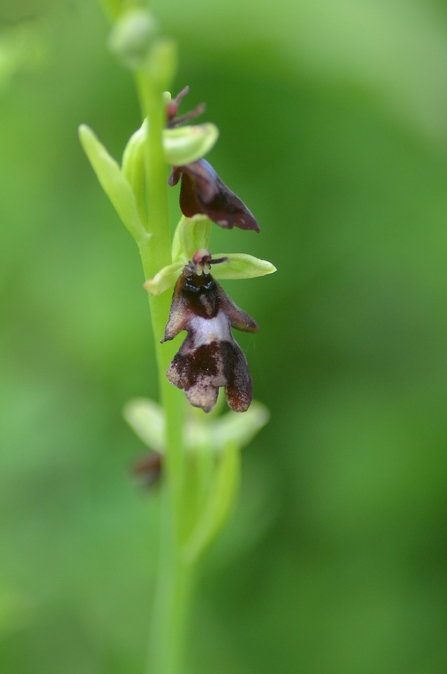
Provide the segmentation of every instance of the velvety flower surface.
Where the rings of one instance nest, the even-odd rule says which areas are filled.
[[[259,328],[254,319],[237,307],[210,274],[205,272],[210,267],[205,265],[203,269],[191,261],[185,268],[175,285],[170,314],[162,342],[172,339],[183,330],[187,330],[187,336],[168,368],[167,375],[170,382],[179,388],[183,389],[191,405],[202,408],[206,412],[210,412],[216,403],[220,386],[224,387],[229,407],[237,412],[243,412],[247,410],[252,400],[252,381],[245,355],[233,337],[230,327],[249,332],[257,332]]]
[[[223,182],[209,163],[202,158],[187,165],[174,167],[168,182],[170,186],[176,185],[181,178],[180,203],[181,211],[187,218],[197,214],[204,214],[212,221],[224,228],[231,229],[235,226],[241,229],[260,231],[255,218],[246,206]]]

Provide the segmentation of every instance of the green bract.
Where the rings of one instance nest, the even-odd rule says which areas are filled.
[[[123,222],[136,241],[141,241],[149,236],[140,217],[134,192],[130,184],[123,175],[117,162],[112,158],[93,132],[88,126],[82,124],[79,128],[79,137],[84,150],[97,176],[100,183]]]
[[[208,497],[202,512],[190,536],[184,543],[181,551],[185,560],[190,563],[196,561],[214,541],[228,520],[235,502],[240,480],[241,467],[240,450],[234,441],[229,440],[224,446],[221,457],[208,486]]]

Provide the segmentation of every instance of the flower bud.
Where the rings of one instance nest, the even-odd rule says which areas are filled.
[[[141,8],[135,8],[126,12],[118,18],[113,27],[108,40],[109,47],[112,52],[125,66],[132,70],[143,67],[147,60],[153,39],[158,30],[157,22],[153,16],[147,9]]]

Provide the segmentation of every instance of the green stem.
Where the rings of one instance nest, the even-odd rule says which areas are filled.
[[[147,674],[174,674],[183,670],[182,665],[185,637],[185,626],[191,591],[192,579],[192,567],[181,560],[173,535],[172,523],[170,519],[170,504],[165,501],[169,499],[168,489],[164,489],[162,493],[161,512],[161,535],[158,576],[150,632]]]
[[[184,486],[184,456],[183,437],[184,397],[181,391],[170,385],[166,377],[166,371],[177,347],[170,343],[159,345],[169,313],[171,298],[168,292],[156,297],[149,296],[162,404],[165,410],[167,451],[161,502],[161,535],[158,577],[151,627],[149,650],[148,674],[176,674],[181,664],[187,608],[191,578],[191,567],[183,562],[180,555]],[[165,108],[161,92],[152,86],[145,72],[139,71],[136,77],[143,117],[149,117],[149,132],[145,152],[146,187],[148,208],[148,232],[152,235],[139,245],[145,278],[151,278],[163,267],[171,263],[171,247],[167,192],[167,177],[162,145],[162,134],[165,124]]]

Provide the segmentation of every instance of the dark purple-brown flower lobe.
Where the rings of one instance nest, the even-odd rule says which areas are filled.
[[[201,159],[184,166],[174,167],[168,182],[170,186],[175,186],[181,178],[180,205],[183,215],[190,217],[197,214],[207,215],[212,221],[224,228],[231,229],[235,226],[244,230],[253,230],[259,232],[259,227],[253,215],[246,206],[223,182],[209,163],[203,159]]]

